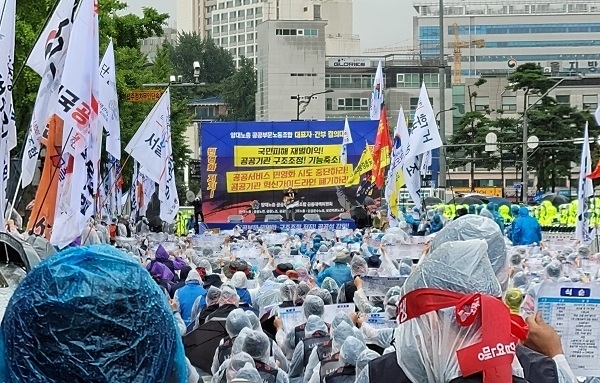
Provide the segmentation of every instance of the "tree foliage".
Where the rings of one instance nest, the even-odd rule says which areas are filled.
[[[252,61],[242,56],[240,60],[240,65],[236,72],[230,77],[223,82],[222,91],[222,95],[226,104],[228,109],[227,120],[240,121],[251,121],[255,120],[256,84],[256,73]]]

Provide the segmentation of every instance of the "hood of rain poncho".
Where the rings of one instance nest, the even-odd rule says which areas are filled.
[[[66,382],[97,381],[101,376],[103,381],[118,382],[158,382],[181,383],[187,382],[187,369],[181,336],[173,320],[172,312],[160,288],[137,262],[115,248],[105,245],[97,245],[85,248],[81,247],[67,250],[44,261],[29,273],[17,288],[9,303],[0,332],[0,366],[0,381],[7,383],[43,381],[51,383]],[[132,359],[136,360],[135,365],[131,364]]]
[[[519,216],[522,217],[528,217],[529,215],[529,211],[527,207],[521,207],[519,210]]]
[[[310,288],[306,282],[302,281],[297,286],[297,298],[300,299],[304,300],[310,290]]]
[[[237,355],[237,354],[242,352],[243,346],[245,342],[245,340],[248,334],[250,334],[254,332],[255,331],[249,328],[244,328],[238,335],[234,342],[232,346],[232,355]]]
[[[290,280],[285,280],[281,286],[280,290],[281,298],[284,302],[295,301],[297,294],[298,285],[297,284]]]
[[[169,254],[168,253],[162,245],[159,245],[155,253],[155,258],[158,259],[167,259],[169,258]]]
[[[261,330],[261,326],[259,318],[258,318],[254,312],[250,311],[245,311],[245,313],[249,320],[252,328],[253,330],[257,331]]]
[[[199,274],[196,270],[193,270],[189,272],[185,281],[186,284],[191,283],[196,283],[202,285],[203,285],[203,282]]]
[[[267,308],[271,306],[277,305],[281,303],[280,284],[270,280],[268,280],[259,290],[256,295],[255,303],[259,310],[259,318],[263,319],[262,318],[265,313]]]
[[[239,352],[237,353],[232,353],[231,359],[229,360],[229,364],[226,370],[225,376],[228,382],[232,381],[243,368],[248,364],[254,366],[254,361],[250,355],[244,352]]]
[[[233,305],[238,305],[239,303],[239,297],[236,291],[232,286],[228,285],[223,285],[221,288],[221,295],[219,301],[219,305],[223,306],[224,305],[232,304]]]
[[[339,311],[335,316],[331,324],[332,330],[335,330],[341,323],[345,323],[349,325],[350,326],[354,326],[354,325],[351,319],[346,312],[342,311]]]
[[[356,365],[356,374],[357,378],[359,376],[361,371],[367,366],[369,362],[380,357],[381,355],[374,351],[369,349],[366,349],[361,352],[357,360]]]
[[[323,320],[319,317],[315,315],[311,315],[307,320],[305,328],[305,333],[307,338],[312,336],[312,335],[318,331],[325,333],[329,332],[328,331],[327,326]]]
[[[157,277],[162,280],[173,281],[174,275],[167,266],[159,262],[152,262],[147,264],[146,268],[150,273],[152,275]]]
[[[341,322],[335,329],[332,330],[333,349],[334,347],[338,351],[340,350],[341,346],[346,340],[349,336],[355,336],[353,331],[354,325],[352,326],[345,322]]]
[[[221,290],[218,288],[214,286],[210,286],[210,287],[207,292],[206,301],[207,306],[211,306],[218,303],[220,299],[221,295]]]
[[[349,336],[345,341],[342,346],[340,350],[340,362],[344,365],[349,365],[356,366],[359,356],[366,348],[365,343],[358,339],[353,336]]]
[[[257,360],[263,363],[268,363],[270,356],[270,341],[268,337],[262,332],[257,331],[253,331],[247,335],[243,345],[242,350],[247,353],[256,360]]]
[[[318,296],[324,303],[324,305],[328,305],[333,303],[331,295],[327,290],[319,288],[315,288],[311,290],[310,290],[308,294],[308,296]]]
[[[324,311],[324,304],[323,300],[319,297],[314,295],[307,295],[302,306],[305,318],[309,318],[311,315],[315,315],[322,318]]]
[[[402,352],[396,351],[398,363],[412,382],[448,382],[461,375],[456,354],[456,351],[479,341],[481,336],[480,325],[475,324],[468,327],[460,327],[456,322],[454,307],[428,313],[399,325],[395,332],[396,344],[403,344]],[[500,298],[502,291],[487,254],[487,243],[483,240],[470,240],[458,242],[449,242],[441,245],[419,265],[405,283],[403,289],[404,294],[422,288],[432,288],[466,294],[481,293]]]
[[[207,258],[203,258],[195,256],[191,258],[196,266],[196,267],[205,269],[207,275],[213,274],[212,266],[211,266],[210,262]]]
[[[487,242],[488,248],[487,253],[493,269],[504,291],[508,286],[508,276],[509,268],[507,250],[504,236],[497,225],[494,220],[482,216],[470,215],[459,218],[449,223],[432,239],[430,249],[433,251],[446,242],[470,240],[471,239],[483,239]]]
[[[245,328],[251,328],[252,325],[248,317],[242,309],[236,309],[230,312],[226,320],[226,330],[228,334],[232,338],[238,336],[241,331]]]
[[[350,263],[351,273],[352,277],[359,276],[363,276],[367,275],[368,271],[368,266],[366,261],[362,256],[356,255],[352,258],[352,259]]]
[[[321,287],[327,291],[332,295],[337,293],[339,289],[339,287],[333,278],[329,277],[326,277],[323,281]]]
[[[246,363],[246,365],[239,371],[235,377],[235,379],[246,382],[259,382],[263,381],[257,369],[252,364]]]
[[[231,281],[232,285],[236,288],[246,288],[247,284],[247,277],[245,273],[241,271],[238,271],[232,276]]]

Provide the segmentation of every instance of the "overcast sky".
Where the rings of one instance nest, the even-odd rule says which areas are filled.
[[[362,49],[387,46],[391,45],[412,46],[412,18],[416,13],[413,8],[411,0],[354,0],[354,33],[360,35]],[[175,0],[124,0],[130,5],[130,12],[141,14],[142,6],[156,8],[159,12],[170,13],[175,19]]]

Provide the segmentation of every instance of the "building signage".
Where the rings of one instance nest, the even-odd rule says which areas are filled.
[[[367,58],[355,57],[341,57],[337,58],[330,58],[328,61],[329,67],[344,68],[360,68],[371,67],[371,60]]]

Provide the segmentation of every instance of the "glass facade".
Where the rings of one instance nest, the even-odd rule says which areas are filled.
[[[600,54],[542,54],[538,55],[492,55],[470,56],[462,56],[463,65],[468,62],[506,62],[510,59],[514,59],[521,62],[550,61],[548,60],[567,61],[596,60],[600,60]],[[452,56],[449,56],[447,61],[452,62],[453,60]]]
[[[485,42],[485,48],[502,48],[535,47],[579,47],[596,46],[600,46],[600,40],[561,40],[559,41],[512,41],[490,42]]]
[[[338,89],[371,89],[375,80],[375,75],[346,74],[326,74],[325,79],[325,88]]]
[[[463,25],[459,26],[458,31],[460,35],[477,35],[500,34],[537,34],[560,33],[583,33],[600,32],[600,23],[558,23],[554,24],[517,24],[495,25]],[[448,26],[448,35],[455,35],[454,26]]]

